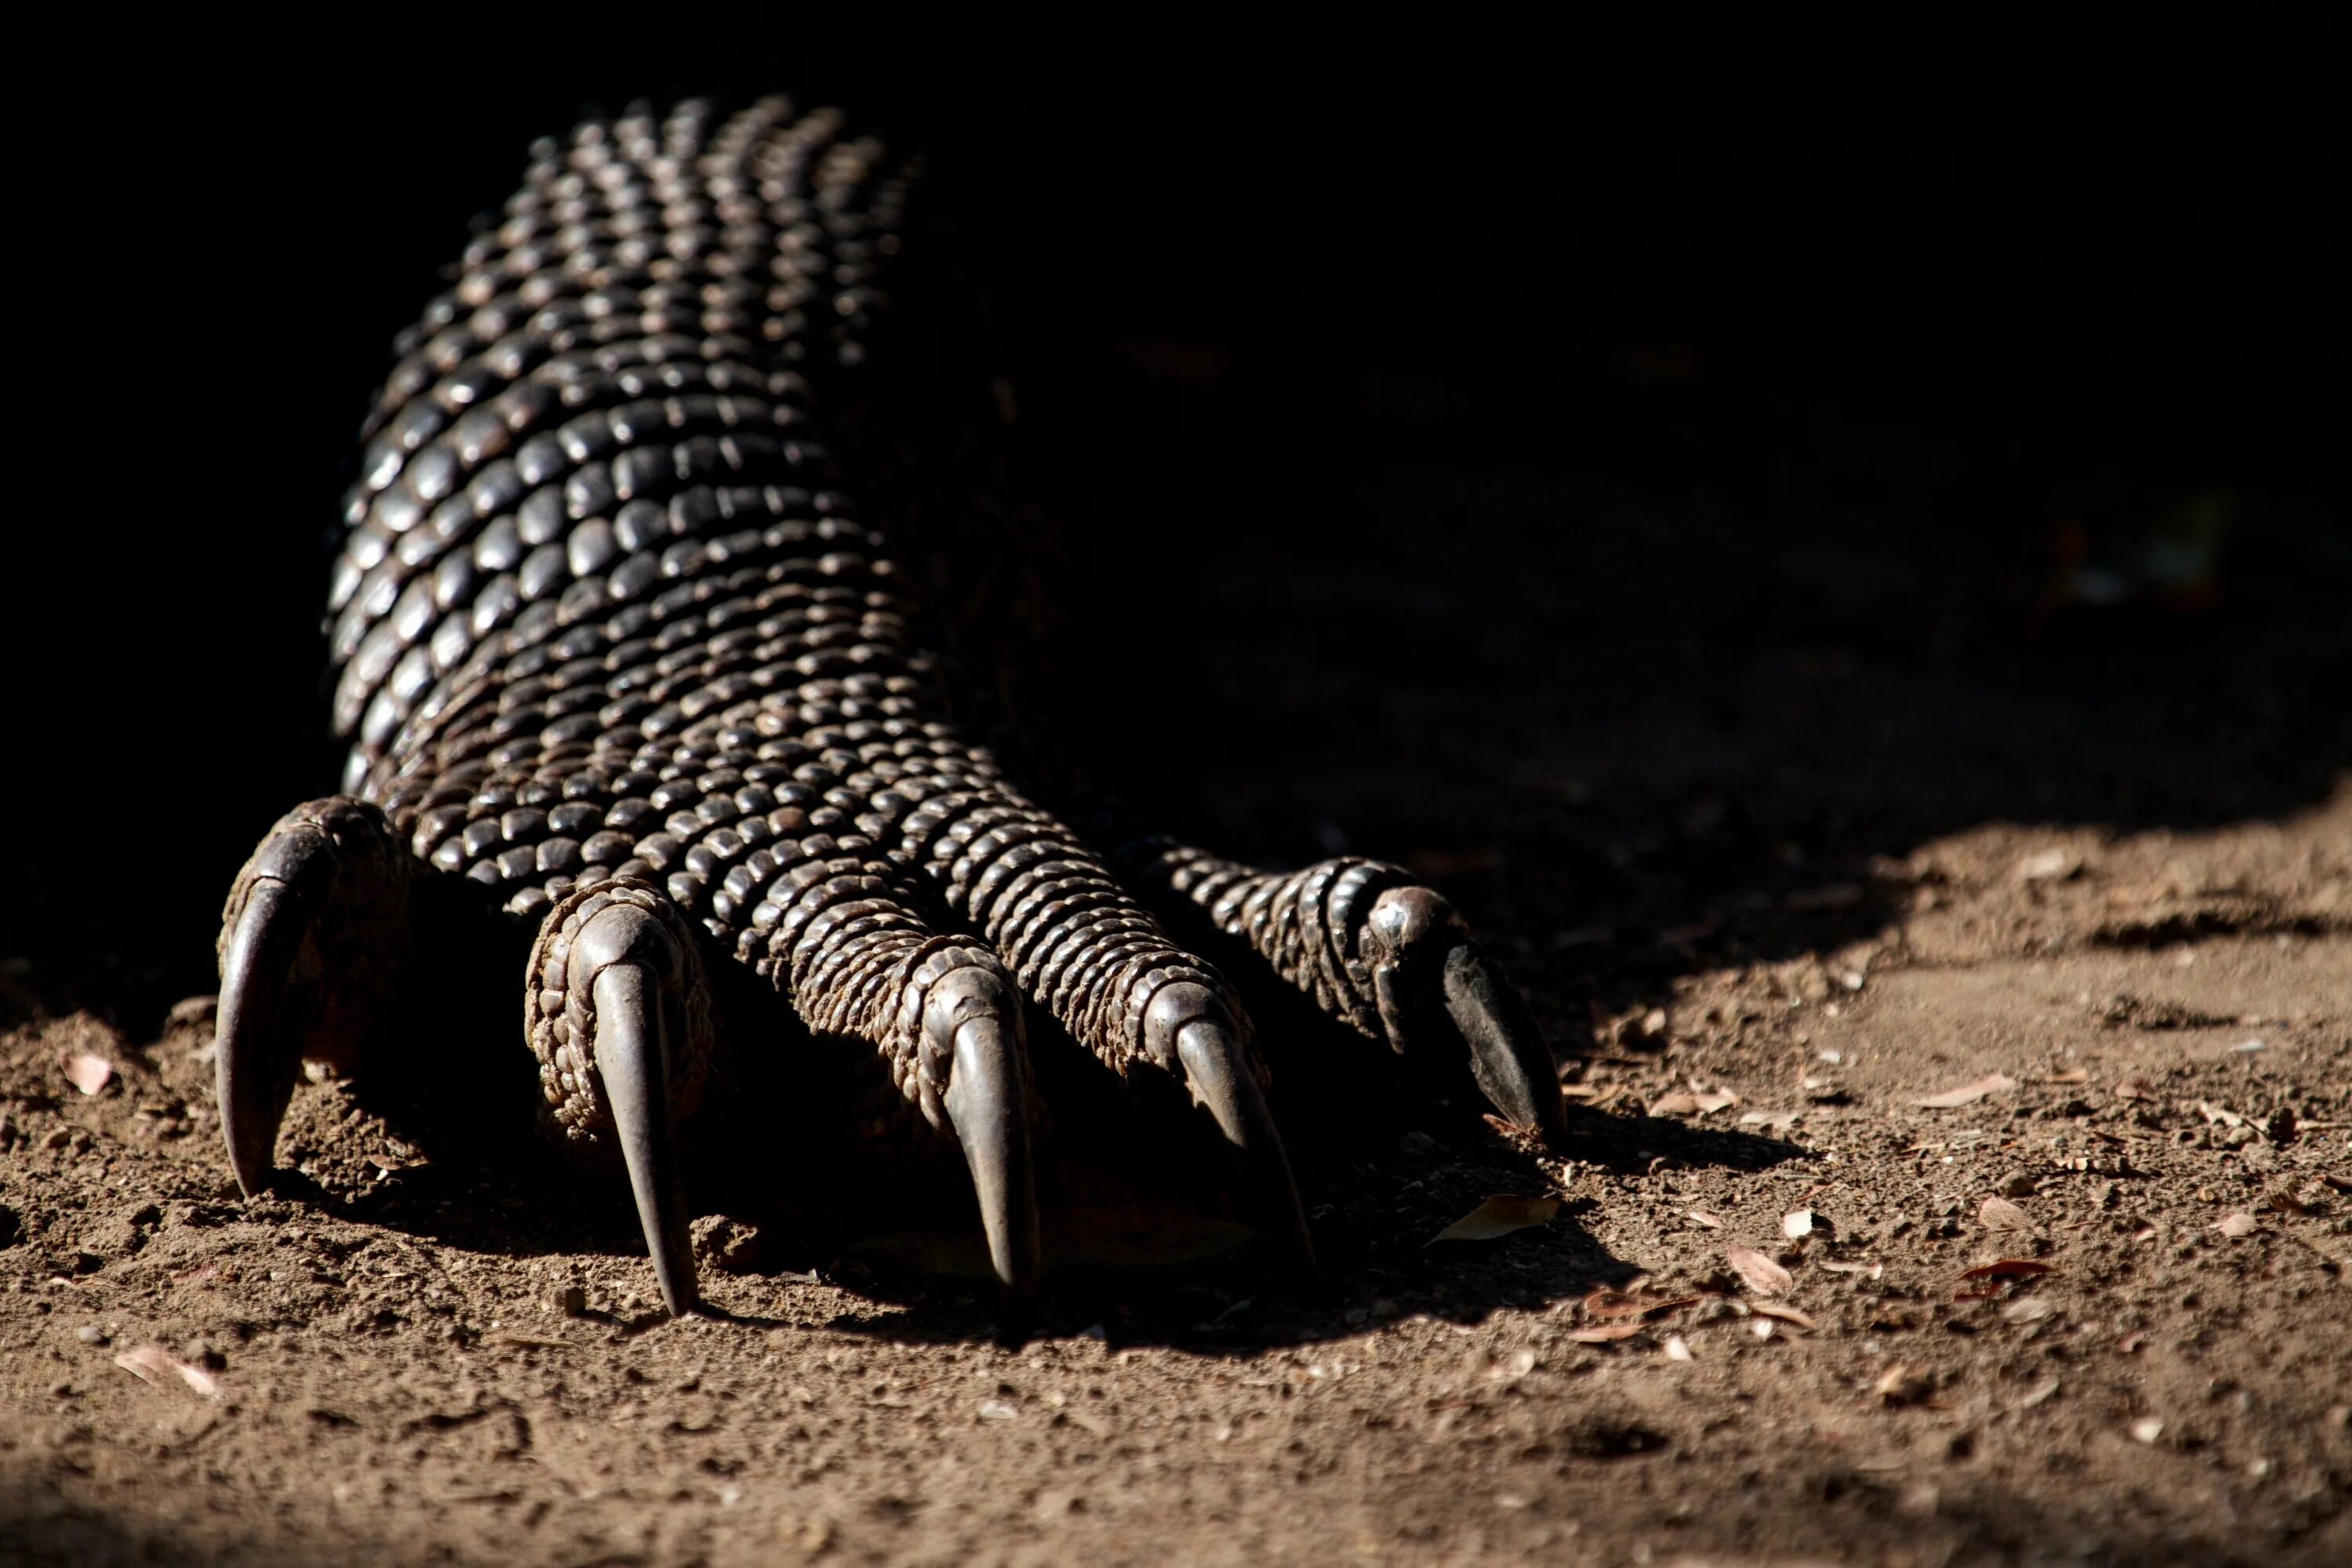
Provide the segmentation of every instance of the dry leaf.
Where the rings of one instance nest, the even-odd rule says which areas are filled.
[[[1587,1317],[1601,1321],[1654,1318],[1696,1304],[1702,1298],[1696,1296],[1671,1298],[1645,1297],[1605,1288],[1591,1292],[1581,1303]]]
[[[1743,1247],[1732,1247],[1726,1249],[1725,1258],[1752,1291],[1764,1296],[1777,1295],[1788,1291],[1793,1281],[1789,1271],[1774,1259],[1760,1252]]]
[[[2255,1231],[2258,1222],[2253,1215],[2242,1210],[2227,1215],[2213,1226],[2226,1237],[2232,1238],[2242,1237]]]
[[[1913,1101],[1918,1107],[1933,1109],[1951,1109],[1971,1104],[1991,1094],[2016,1088],[2015,1080],[2000,1073],[1993,1073],[1967,1085]]]
[[[1810,1208],[1801,1208],[1784,1215],[1781,1224],[1784,1236],[1792,1240],[1801,1239],[1810,1235],[1814,1227],[1813,1215]]]
[[[220,1397],[218,1382],[209,1372],[176,1358],[162,1345],[150,1343],[116,1354],[112,1363],[153,1385],[165,1388],[175,1378],[203,1398],[215,1399]]]
[[[2120,1081],[2115,1087],[2114,1091],[2119,1098],[2142,1101],[2152,1100],[2157,1098],[2155,1090],[2143,1080],[2133,1077]]]
[[[1695,1359],[1686,1341],[1679,1334],[1668,1336],[1664,1345],[1664,1352],[1668,1359],[1678,1362],[1689,1362]]]
[[[1569,1342],[1582,1343],[1601,1343],[1624,1340],[1643,1331],[1643,1324],[1638,1321],[1610,1323],[1599,1326],[1567,1331],[1561,1337]]]
[[[2038,1277],[2053,1271],[2053,1265],[2031,1259],[2001,1258],[1990,1263],[1975,1266],[1964,1270],[1960,1277],[1965,1279],[2020,1279]]]
[[[1647,1108],[1647,1114],[1653,1117],[1692,1116],[1699,1114],[1699,1104],[1696,1096],[1690,1092],[1678,1090],[1667,1094],[1651,1102]]]
[[[2049,1400],[2060,1391],[2061,1384],[2057,1377],[2050,1377],[2021,1395],[2018,1403],[2017,1408],[2022,1409],[2034,1407]]]
[[[1901,1363],[1895,1363],[1889,1365],[1873,1386],[1879,1398],[1894,1404],[1911,1403],[1926,1397],[1933,1390],[1932,1378]]]
[[[113,1077],[113,1066],[104,1058],[87,1053],[78,1053],[64,1059],[63,1065],[66,1077],[80,1093],[86,1096],[95,1096],[101,1092]]]
[[[1815,1321],[1807,1313],[1790,1305],[1770,1301],[1759,1301],[1750,1304],[1750,1310],[1759,1317],[1771,1319],[1806,1331],[1812,1331],[1817,1326]]]
[[[1724,1222],[1717,1216],[1709,1212],[1698,1209],[1686,1210],[1685,1217],[1705,1227],[1719,1229],[1724,1227]]]
[[[1979,1212],[1979,1222],[1988,1229],[2023,1232],[2029,1232],[2034,1227],[2032,1219],[2022,1208],[2009,1200],[1996,1196],[1985,1199]]]
[[[1486,1199],[1479,1206],[1433,1237],[1431,1245],[1440,1241],[1492,1240],[1517,1230],[1548,1223],[1557,1215],[1560,1205],[1556,1198],[1496,1194]]]

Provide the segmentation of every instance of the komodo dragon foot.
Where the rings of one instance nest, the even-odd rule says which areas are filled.
[[[299,1060],[321,1057],[358,1073],[397,1048],[391,1001],[444,986],[452,954],[512,953],[535,929],[520,986],[549,1131],[587,1162],[626,1174],[667,1308],[696,1308],[688,1167],[751,1085],[837,1083],[795,1065],[828,1051],[864,1063],[866,1099],[837,1108],[904,1152],[960,1151],[1015,1333],[1039,1286],[1039,1118],[1028,1007],[1053,1049],[1125,1083],[1225,1146],[1250,1217],[1300,1271],[1314,1257],[1247,1017],[1220,973],[1171,941],[1136,893],[1215,927],[1234,949],[1375,1046],[1467,1063],[1504,1116],[1557,1137],[1562,1106],[1550,1057],[1520,1001],[1444,900],[1391,866],[1344,858],[1286,876],[1160,841],[1127,847],[1126,882],[951,722],[953,695],[908,632],[908,605],[884,539],[851,502],[861,417],[901,335],[888,296],[914,239],[912,169],[839,121],[770,100],[724,119],[699,104],[592,122],[535,146],[524,186],[467,247],[456,282],[407,336],[370,421],[329,606],[337,728],[351,742],[343,795],[297,808],[264,841],[234,885],[220,941],[219,1098],[234,1173],[248,1194],[264,1186]],[[791,1009],[730,1005],[745,972]]]

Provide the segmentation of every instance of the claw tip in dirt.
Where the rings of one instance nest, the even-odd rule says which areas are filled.
[[[1497,1194],[1486,1199],[1479,1206],[1431,1238],[1430,1246],[1438,1242],[1494,1239],[1520,1229],[1543,1225],[1554,1218],[1561,1205],[1556,1198]]]

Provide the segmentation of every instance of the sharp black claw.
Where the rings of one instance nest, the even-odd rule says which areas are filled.
[[[673,1120],[673,1012],[664,993],[675,988],[684,961],[667,932],[643,910],[614,904],[584,925],[571,949],[574,983],[589,978],[595,1022],[588,1056],[601,1082],[664,1303],[674,1316],[696,1311],[699,1301]]]
[[[925,1005],[928,1020],[951,1035],[951,1054],[943,1106],[970,1170],[992,1264],[1002,1287],[998,1339],[1010,1346],[1024,1342],[1034,1326],[1041,1261],[1040,1235],[1028,1115],[1026,1059],[1016,1005],[1009,989],[996,976],[976,968],[957,972],[936,984]]]
[[[1505,1117],[1556,1141],[1565,1137],[1565,1107],[1549,1049],[1522,999],[1491,959],[1473,942],[1463,942],[1447,954],[1443,983],[1445,1010],[1468,1046],[1473,1076],[1480,1089]]]
[[[1429,889],[1410,886],[1389,889],[1375,902],[1364,938],[1371,959],[1378,1011],[1393,1049],[1404,1056],[1442,1059],[1444,1039],[1458,1040],[1478,1089],[1501,1115],[1555,1142],[1566,1136],[1565,1107],[1550,1050],[1523,1000],[1492,959],[1475,942],[1450,904]]]
[[[223,949],[215,1045],[215,1091],[233,1173],[246,1196],[257,1195],[271,1179],[276,1135],[288,1106],[299,1060],[303,1025],[296,1000],[289,993],[310,914],[303,891],[274,877],[255,879]]]
[[[1308,1280],[1317,1273],[1313,1245],[1282,1142],[1255,1077],[1242,1055],[1232,1026],[1216,1016],[1202,1016],[1182,1025],[1176,1036],[1176,1052],[1193,1099],[1210,1112],[1241,1160],[1248,1191],[1259,1212],[1260,1224],[1277,1240],[1290,1267]]]
[[[663,1300],[673,1316],[695,1311],[699,1302],[670,1110],[667,1033],[654,983],[640,965],[618,964],[604,969],[593,983],[597,1021],[592,1053],[611,1113]]]

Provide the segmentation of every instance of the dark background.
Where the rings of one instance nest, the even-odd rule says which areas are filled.
[[[1993,819],[2193,828],[2309,807],[2352,761],[2352,546],[2345,512],[2345,34],[2315,6],[2190,30],[2077,28],[1969,11],[1922,32],[1550,28],[1513,11],[1427,11],[1411,27],[1272,31],[1264,12],[1181,11],[1150,25],[1006,25],[573,6],[354,13],[337,34],[188,25],[85,39],[38,63],[17,299],[37,326],[20,369],[35,408],[8,573],[10,683],[0,948],[18,983],[142,1018],[208,980],[217,903],[245,852],[287,805],[332,788],[316,629],[331,525],[363,403],[472,216],[503,200],[531,137],[634,98],[786,88],[930,150],[980,211],[1019,405],[1019,460],[1052,527],[1045,576],[1061,610],[1041,702],[1062,742],[1150,814],[1238,852],[1296,860],[1341,846],[1414,861],[1499,932],[1554,1020],[1638,994],[1671,966],[1802,948],[1885,919],[1878,895],[1813,916],[1771,912],[1934,836]],[[2166,593],[2140,566],[2182,518],[2229,521],[2193,592]],[[2108,571],[2120,602],[2085,604],[2069,551]]]

